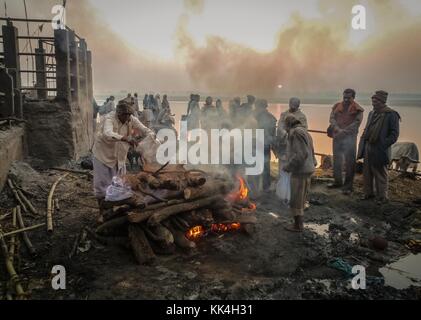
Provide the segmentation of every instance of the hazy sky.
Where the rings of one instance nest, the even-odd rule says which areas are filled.
[[[311,92],[336,92],[345,87],[353,87],[361,91],[370,92],[380,88],[391,91],[420,93],[421,83],[421,0],[192,0],[67,0],[67,23],[86,39],[93,53],[95,92],[111,92],[123,89],[142,92],[163,91],[171,92],[199,90],[218,93],[235,94],[255,93],[270,96],[279,94],[278,84],[282,84],[285,91],[302,93]],[[63,0],[26,0],[30,17],[51,18],[51,7]],[[351,8],[358,3],[367,7],[367,30],[352,31],[351,26]],[[23,17],[23,6],[21,0],[6,0],[9,16]],[[20,25],[20,32],[25,33],[25,25]],[[37,26],[31,25],[31,34]],[[46,27],[44,33],[52,32]]]
[[[272,51],[277,43],[277,37],[280,30],[287,25],[292,14],[297,13],[304,18],[324,18],[320,10],[318,0],[301,0],[297,1],[285,0],[209,0],[207,1],[190,1],[200,3],[197,11],[192,10],[188,25],[188,31],[197,44],[204,45],[206,37],[210,35],[216,35],[237,43],[262,51]],[[177,41],[176,30],[181,15],[186,12],[184,0],[89,0],[96,9],[99,16],[110,23],[110,28],[130,44],[147,54],[169,60],[176,58],[175,46]],[[358,44],[376,32],[375,27],[371,22],[372,14],[368,9],[368,27],[366,31],[355,32],[350,29],[349,36],[350,44]],[[397,4],[402,4],[412,16],[421,15],[421,0],[394,0]],[[353,1],[358,5],[374,1]],[[351,12],[349,12],[349,25],[351,20]],[[391,26],[398,21],[390,21]],[[403,18],[396,15],[396,20]],[[380,2],[384,0],[373,0]]]

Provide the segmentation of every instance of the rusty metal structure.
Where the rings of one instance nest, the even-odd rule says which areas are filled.
[[[51,24],[51,20],[45,19],[26,19],[5,17],[0,19],[3,23],[1,30],[1,39],[3,50],[0,54],[0,117],[23,117],[23,99],[27,95],[40,100],[51,99],[65,99],[71,104],[75,103],[81,105],[83,101],[93,102],[92,53],[88,48],[86,40],[77,35],[74,30],[66,26],[61,29],[52,30],[52,36],[30,35],[21,36],[18,29],[13,23]],[[37,47],[32,50],[32,45],[29,46],[31,50],[21,50],[23,40],[28,42],[37,41]],[[22,67],[22,58],[32,58],[32,66]],[[33,83],[28,83],[29,75],[32,75]],[[27,80],[24,85],[25,75]]]

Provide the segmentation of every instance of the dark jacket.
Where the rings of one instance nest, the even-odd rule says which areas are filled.
[[[368,140],[367,134],[372,123],[375,114],[374,110],[369,113],[366,126],[360,140],[357,159],[361,159],[364,158],[367,144],[368,146],[368,157],[372,165],[376,167],[381,167],[389,164],[391,160],[391,146],[398,140],[399,136],[400,124],[399,126],[400,117],[397,112],[389,108],[390,111],[386,112],[384,121],[380,131],[376,142],[371,144]]]
[[[311,137],[306,129],[301,125],[297,125],[291,129],[288,135],[287,158],[287,163],[284,168],[284,170],[293,174],[310,174],[314,173],[316,164],[317,163],[314,155],[314,151],[313,142]]]
[[[269,146],[273,144],[275,136],[276,136],[276,119],[271,113],[266,110],[263,110],[256,113],[255,114],[255,118],[257,122],[257,128],[259,129],[263,129],[264,131],[264,144],[265,146]]]

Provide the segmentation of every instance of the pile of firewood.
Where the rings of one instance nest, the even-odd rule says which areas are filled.
[[[208,233],[216,233],[239,229],[250,230],[250,225],[254,224],[256,220],[254,213],[256,207],[249,200],[247,196],[247,190],[244,180],[226,173],[209,173],[199,170],[187,170],[181,165],[168,165],[161,167],[153,165],[148,165],[140,173],[127,175],[122,178],[132,189],[134,196],[126,200],[117,202],[105,202],[108,209],[104,223],[97,228],[96,236],[106,242],[126,242],[130,244],[137,260],[140,264],[151,262],[157,254],[172,254],[176,248],[191,249],[196,247],[195,241]]]

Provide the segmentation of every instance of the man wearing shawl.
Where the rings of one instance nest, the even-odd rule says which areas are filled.
[[[398,140],[400,127],[399,127],[400,115],[395,111],[386,105],[388,96],[388,93],[384,91],[377,91],[372,97],[373,108],[368,117],[366,127],[360,140],[358,155],[357,159],[364,159],[364,166],[363,170],[364,180],[364,200],[377,197],[378,203],[380,204],[388,201],[388,172],[387,168],[391,160],[391,146]]]

